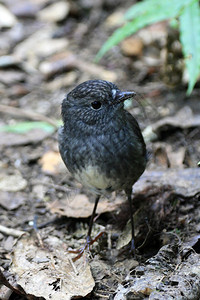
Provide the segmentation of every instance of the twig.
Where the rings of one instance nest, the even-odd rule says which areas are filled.
[[[24,234],[26,234],[26,232],[19,230],[11,228],[8,228],[2,225],[0,225],[0,232],[7,235],[15,237],[19,237],[23,235]]]
[[[1,267],[0,269],[0,283],[1,283],[16,293],[22,296],[26,295],[25,294],[25,292],[23,291],[21,291],[13,286],[13,284],[12,286],[4,275],[3,273],[3,269]]]
[[[10,106],[0,104],[0,112],[1,112],[15,116],[25,117],[26,118],[37,121],[42,121],[46,122],[50,124],[56,128],[58,128],[58,126],[55,121],[46,116],[43,115],[35,112],[22,109]]]
[[[35,180],[34,179],[33,184],[40,184],[47,186],[51,188],[55,188],[53,189],[57,190],[67,193],[71,192],[71,189],[69,188],[67,188],[63,186],[52,183],[47,182],[43,182],[41,183],[41,181]]]
[[[111,297],[108,295],[104,295],[97,292],[94,292],[95,295],[101,298],[109,299]]]
[[[78,275],[79,275],[79,273],[73,261],[73,259],[70,259],[72,258],[68,256],[68,259],[72,267],[75,274]]]

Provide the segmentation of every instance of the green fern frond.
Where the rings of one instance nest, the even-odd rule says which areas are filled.
[[[200,74],[200,10],[199,3],[196,1],[189,6],[185,7],[180,17],[180,39],[182,44],[183,52],[185,59],[186,70],[187,70],[189,77],[189,84],[187,92],[188,96],[191,93],[198,78]]]
[[[157,0],[145,0],[145,1],[138,3],[134,5],[126,12],[125,17],[126,20],[133,20],[127,22],[124,26],[116,30],[108,40],[104,44],[100,50],[97,54],[96,59],[97,61],[102,58],[103,55],[114,46],[116,45],[125,38],[133,34],[140,29],[146,26],[157,22],[176,17],[180,14],[183,9],[192,3],[197,0],[169,0],[165,1]]]
[[[148,25],[161,21],[169,19],[179,18],[180,24],[180,39],[182,44],[184,57],[185,57],[185,63],[186,69],[189,75],[189,84],[187,94],[190,94],[200,74],[200,9],[198,0],[144,0],[134,5],[126,12],[125,17],[126,22],[125,25],[115,31],[112,35],[103,45],[96,56],[96,61],[100,60],[105,53],[124,39],[138,31],[140,29]]]

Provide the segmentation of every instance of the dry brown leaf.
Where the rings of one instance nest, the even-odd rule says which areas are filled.
[[[19,172],[16,171],[14,174],[9,174],[9,175],[2,173],[0,175],[0,191],[7,191],[14,192],[23,190],[27,186],[27,182],[22,176]]]
[[[177,149],[174,151],[172,146],[166,143],[162,142],[158,142],[153,144],[154,154],[154,159],[156,166],[161,166],[167,168],[184,168],[184,162],[186,151],[185,147],[181,147]]]
[[[132,238],[132,229],[131,225],[130,220],[129,220],[126,225],[125,227],[119,236],[118,241],[117,239],[116,249],[120,249],[127,245],[128,245]],[[135,231],[135,237],[137,234],[137,228]]]
[[[50,204],[47,204],[52,213],[57,213],[64,216],[78,218],[86,218],[92,215],[92,213],[94,206],[94,202],[89,201],[88,197],[86,195],[82,194],[75,194],[77,195],[72,195],[68,198],[63,200],[57,200]],[[117,196],[117,197],[109,199],[107,198],[101,198],[97,207],[97,214],[101,214],[106,212],[110,212],[115,210],[120,207],[120,206],[125,200],[121,197]]]
[[[56,174],[58,173],[60,169],[59,166],[62,165],[63,165],[62,159],[61,158],[59,152],[49,151],[47,152],[46,152],[40,160],[40,163],[42,167],[43,172],[44,172],[52,174]]]
[[[167,151],[169,162],[171,168],[176,168],[176,167],[180,168],[184,168],[184,164],[183,164],[185,157],[186,151],[185,147],[181,147],[174,152],[170,144],[169,146],[168,144]]]
[[[15,274],[18,286],[19,284],[27,294],[36,296],[37,297],[43,297],[47,300],[68,300],[73,298],[71,297],[83,297],[91,292],[95,284],[91,274],[90,268],[85,256],[84,255],[74,263],[71,262],[70,256],[67,252],[67,245],[56,237],[51,236],[44,240],[45,249],[43,249],[37,245],[35,238],[29,236],[21,238],[16,244],[13,250],[12,257],[11,271]]]
[[[126,39],[122,42],[121,47],[123,53],[128,56],[141,56],[142,54],[143,47],[143,43],[141,39],[136,37],[131,37]]]
[[[167,151],[167,147],[166,144],[162,143],[155,143],[154,146],[154,159],[156,166],[161,166],[165,168],[168,168],[169,166],[169,160]]]

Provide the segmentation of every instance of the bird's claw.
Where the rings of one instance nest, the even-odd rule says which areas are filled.
[[[77,254],[77,256],[76,256],[71,260],[74,262],[80,258],[83,254],[86,249],[89,251],[90,250],[90,246],[100,238],[100,237],[106,232],[102,231],[96,235],[94,239],[91,239],[90,236],[87,236],[85,246],[81,248],[76,250],[72,249],[69,249],[68,252],[70,253]]]

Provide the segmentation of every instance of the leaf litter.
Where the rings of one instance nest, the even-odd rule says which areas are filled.
[[[33,295],[37,297],[43,297],[48,300],[54,300],[71,299],[76,296],[83,297],[91,292],[95,284],[90,269],[89,264],[84,254],[76,263],[72,262],[72,254],[69,254],[67,250],[68,248],[67,244],[60,240],[56,237],[50,236],[43,240],[43,247],[39,245],[36,237],[27,235],[18,240],[15,245],[11,257],[12,262],[10,267],[16,279],[16,283],[20,286],[27,295]]]
[[[122,14],[131,4],[129,0],[123,2],[123,9],[119,1],[65,1],[65,10],[61,11],[61,5],[48,0],[22,1],[2,1],[9,14],[4,14],[0,23],[1,30],[1,73],[0,91],[2,102],[0,106],[0,127],[10,131],[0,131],[0,162],[3,172],[2,182],[6,183],[0,193],[0,249],[0,298],[7,300],[19,298],[16,294],[20,292],[24,299],[47,299],[51,295],[60,299],[82,297],[91,292],[91,299],[117,299],[136,298],[165,299],[163,297],[183,299],[198,299],[200,294],[199,257],[200,250],[199,243],[199,170],[196,166],[200,159],[199,117],[200,113],[198,85],[189,99],[185,97],[185,90],[181,83],[182,73],[177,90],[166,87],[161,81],[163,75],[174,82],[172,76],[160,73],[160,66],[166,64],[162,51],[170,53],[166,41],[168,33],[167,23],[155,24],[142,30],[133,39],[142,41],[142,54],[131,56],[127,53],[133,53],[133,43],[126,43],[126,56],[120,46],[115,48],[99,65],[94,63],[95,55],[110,34],[111,26],[107,23],[110,12]],[[145,93],[147,113],[149,120],[143,118],[140,109],[134,107],[131,112],[135,115],[139,122],[151,135],[146,137],[152,153],[147,170],[133,188],[133,201],[135,210],[136,238],[138,254],[135,260],[130,256],[126,246],[129,241],[129,210],[123,194],[100,200],[98,214],[93,233],[97,234],[102,229],[107,233],[91,247],[92,259],[87,253],[73,264],[70,262],[73,255],[68,253],[68,246],[79,249],[84,245],[88,227],[88,218],[91,214],[93,207],[92,197],[74,180],[64,167],[60,165],[56,139],[57,122],[60,118],[60,105],[64,95],[74,86],[83,81],[97,78],[113,81],[122,88],[134,89]],[[38,18],[38,12],[47,14],[48,22]],[[32,225],[39,228],[35,236],[32,232]],[[60,13],[52,13],[51,9],[56,6]],[[18,238],[28,231],[32,234]],[[175,56],[174,66],[179,65]],[[39,128],[32,121],[40,122]],[[38,224],[33,223],[37,216]],[[59,220],[52,223],[51,218]],[[21,127],[21,133],[15,131]],[[26,126],[31,121],[32,127]],[[42,122],[48,122],[44,127]]]

